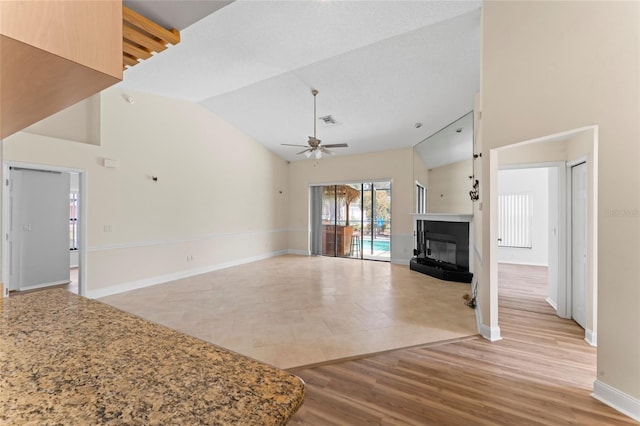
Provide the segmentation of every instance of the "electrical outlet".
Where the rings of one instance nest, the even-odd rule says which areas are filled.
[[[103,232],[112,232],[112,225],[108,224],[104,225],[103,226]]]

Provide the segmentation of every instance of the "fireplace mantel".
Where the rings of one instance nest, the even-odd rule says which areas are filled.
[[[437,221],[452,222],[472,222],[473,215],[469,214],[443,213],[427,213],[421,214],[415,213],[417,214],[413,214],[414,221],[419,220]]]

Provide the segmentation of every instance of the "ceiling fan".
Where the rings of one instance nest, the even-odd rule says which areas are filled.
[[[316,97],[319,91],[313,88],[311,92],[314,98],[314,129],[313,136],[309,136],[308,145],[309,146],[292,144],[281,144],[284,146],[288,146],[305,147],[306,149],[297,153],[298,154],[304,154],[308,158],[314,155],[316,159],[320,159],[323,153],[333,155],[336,153],[327,148],[335,148],[348,147],[347,143],[321,145],[321,140],[317,139],[316,134]]]

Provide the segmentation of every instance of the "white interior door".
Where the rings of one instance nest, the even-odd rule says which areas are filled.
[[[572,317],[581,327],[586,328],[587,261],[587,170],[586,163],[581,163],[571,168],[571,253]]]
[[[10,289],[25,290],[70,282],[69,259],[69,198],[70,182],[68,173],[20,169],[11,169],[10,174],[10,233],[9,238],[10,246]]]

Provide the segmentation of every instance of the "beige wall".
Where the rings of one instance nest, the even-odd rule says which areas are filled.
[[[35,134],[78,142],[100,145],[100,102],[101,95],[98,93],[34,124],[22,130],[22,131]],[[73,123],[72,127],[68,123]]]
[[[427,213],[453,213],[472,214],[473,205],[468,193],[472,188],[472,182],[469,178],[472,174],[472,159],[471,159],[431,169],[428,172],[427,203]]]
[[[640,2],[505,2],[488,0],[483,5],[482,75],[483,165],[482,193],[484,198],[483,235],[484,265],[495,265],[495,259],[490,259],[493,234],[489,228],[494,218],[493,205],[497,156],[490,154],[492,149],[535,138],[594,124],[598,126],[598,195],[598,295],[598,355],[597,378],[606,388],[630,397],[636,404],[640,397],[640,312],[637,308],[640,288],[637,284],[640,268],[640,180],[637,166],[640,161],[640,42]],[[498,323],[486,301],[492,301],[496,268],[485,268],[482,275],[482,313],[487,327]]]
[[[391,214],[392,227],[391,244],[391,262],[407,263],[412,256],[413,242],[413,225],[411,213],[415,210],[413,192],[414,184],[412,167],[413,153],[411,147],[406,149],[351,156],[327,157],[320,160],[308,160],[292,162],[289,166],[290,234],[289,247],[294,253],[309,253],[309,186],[313,184],[322,184],[345,183],[372,180],[391,180],[392,184],[391,195],[392,199]]]
[[[198,104],[149,95],[130,93],[136,99],[134,104],[127,103],[118,89],[110,89],[103,92],[101,103],[102,118],[101,147],[21,132],[4,140],[4,160],[45,164],[84,170],[87,178],[87,230],[88,262],[86,266],[88,295],[95,296],[191,274],[208,269],[264,257],[287,251],[288,201],[287,163]],[[118,160],[118,168],[102,167],[103,158]],[[105,226],[110,226],[111,232],[105,232]],[[155,183],[150,176],[158,176]]]

